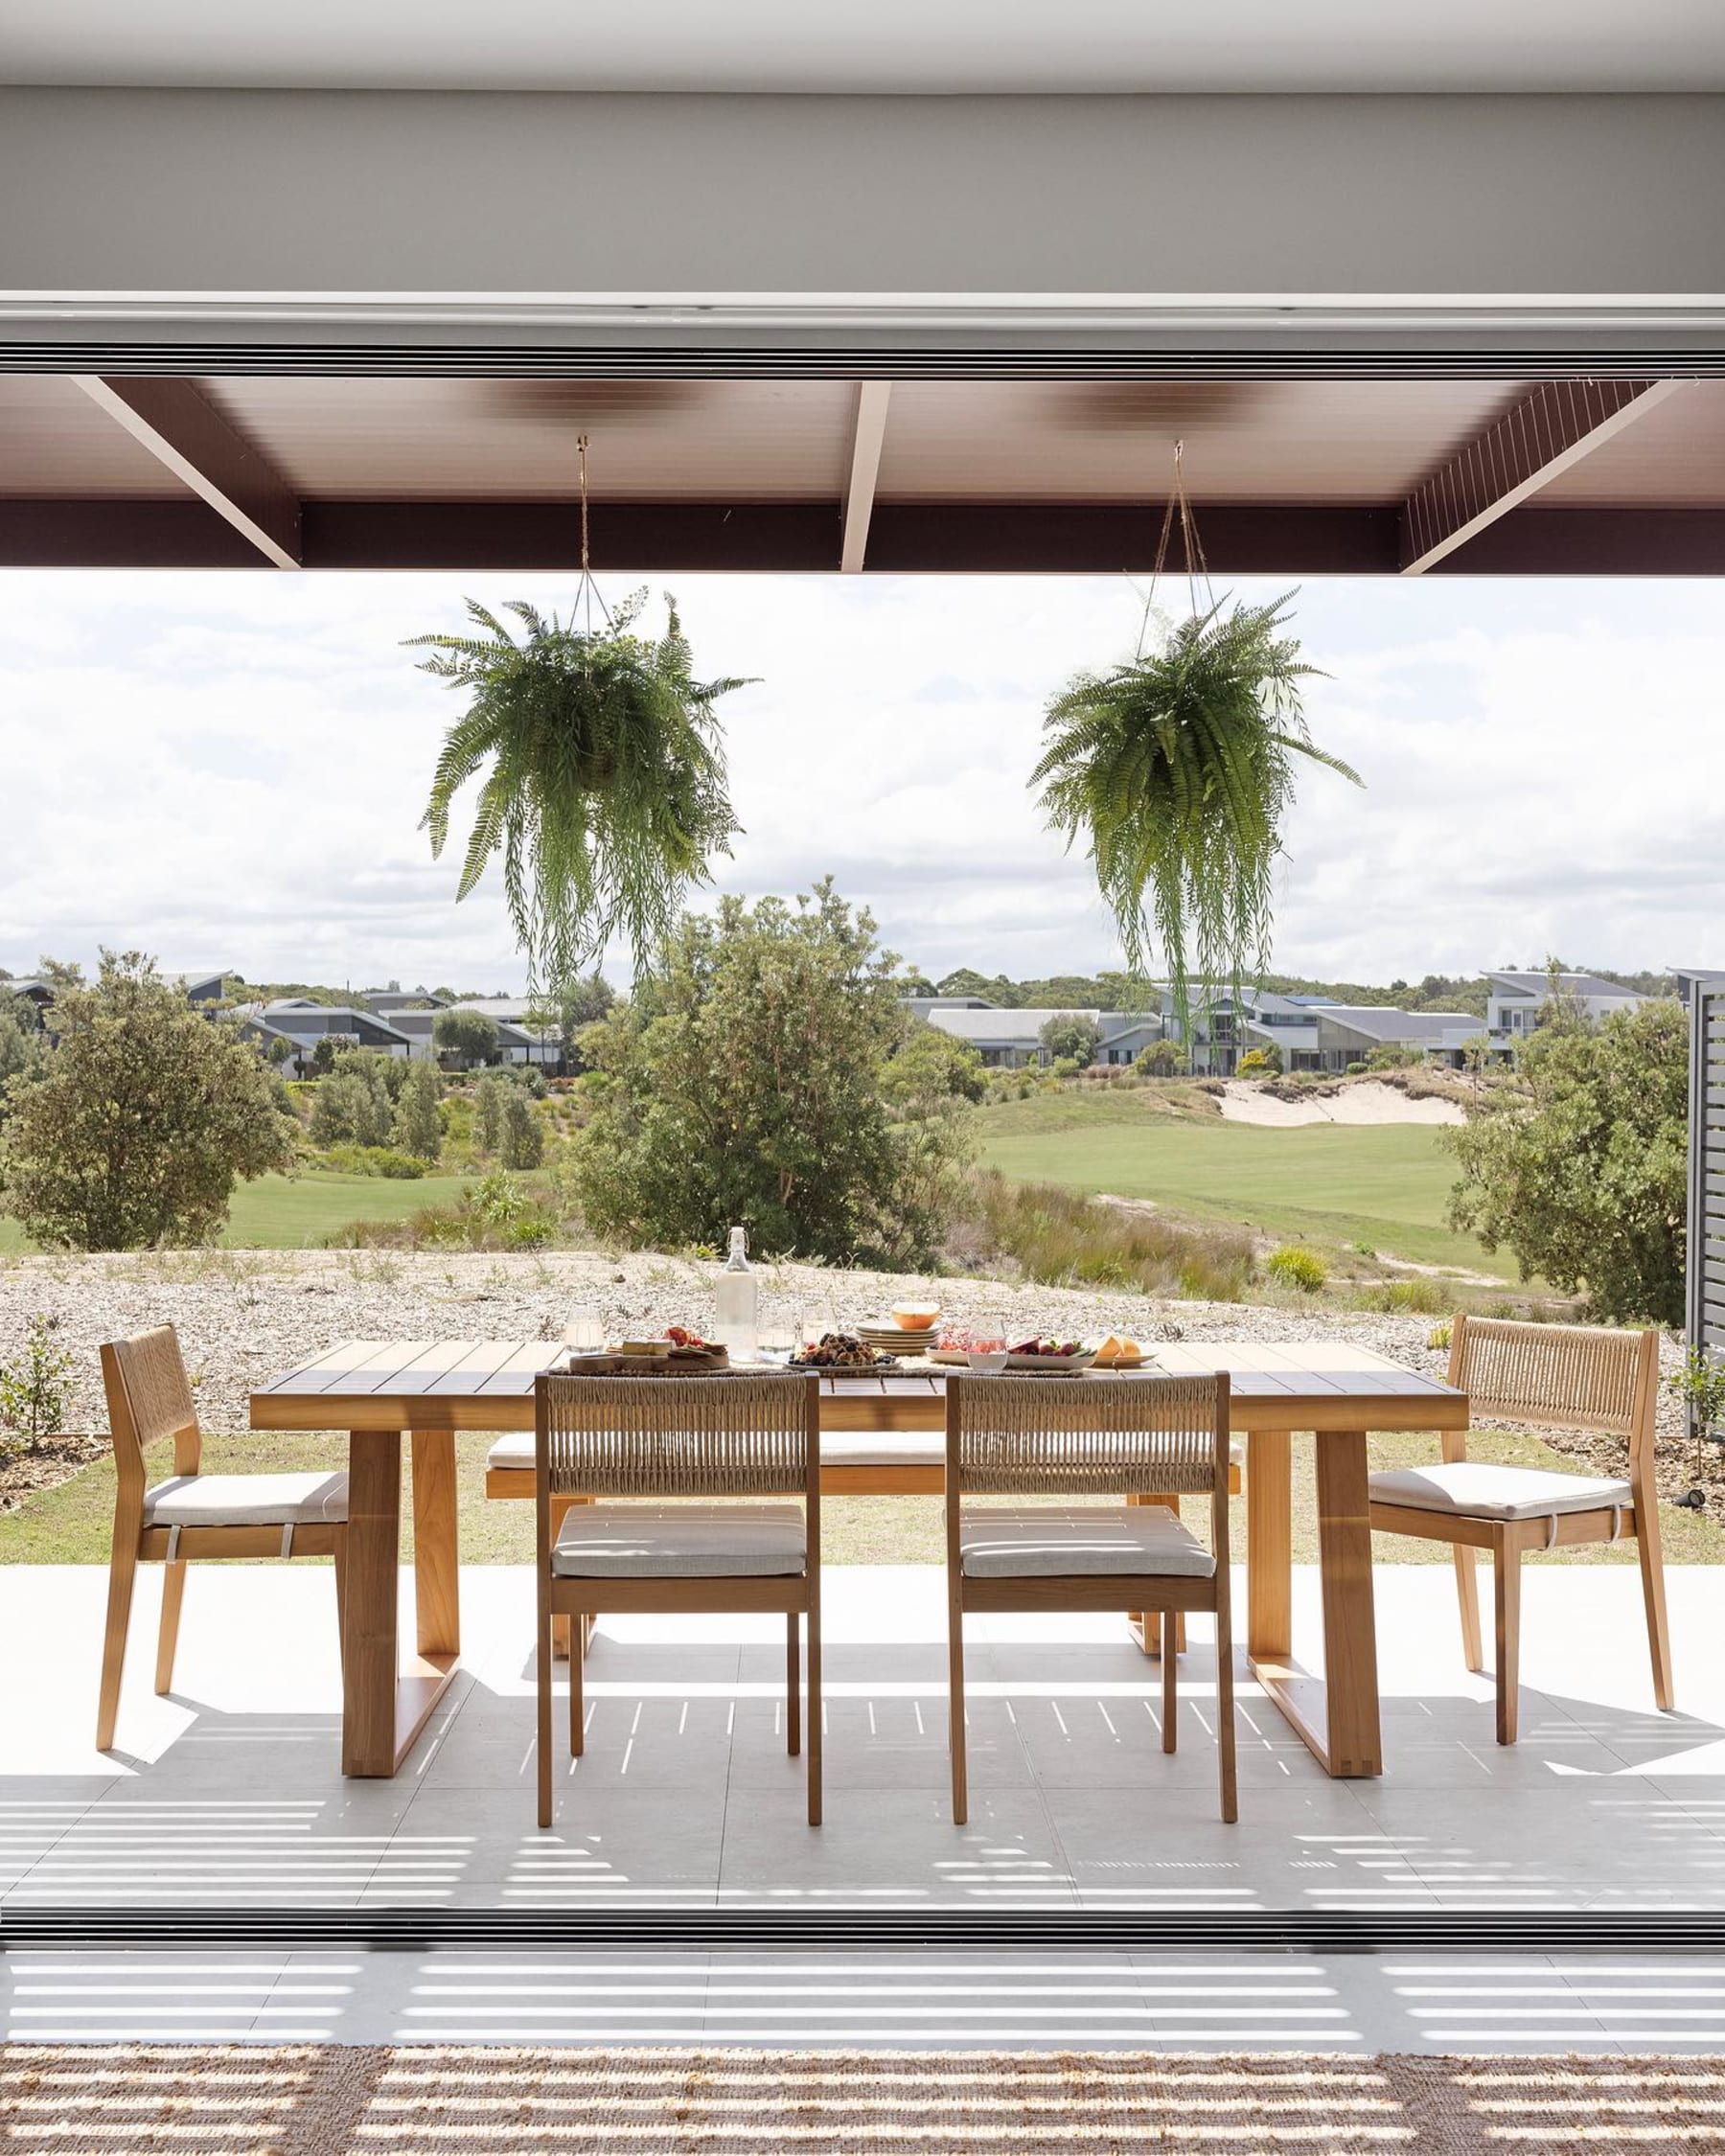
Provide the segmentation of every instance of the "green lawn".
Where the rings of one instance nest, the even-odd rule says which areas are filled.
[[[1488,1255],[1473,1238],[1455,1234],[1444,1223],[1455,1169],[1435,1127],[1421,1125],[1260,1127],[1221,1120],[1177,1118],[1129,1091],[1112,1094],[1052,1095],[985,1109],[978,1113],[981,1160],[1015,1180],[1052,1181],[1081,1190],[1152,1199],[1179,1213],[1243,1223],[1283,1239],[1366,1245],[1382,1254],[1516,1278],[1515,1262],[1506,1250]]]
[[[309,1171],[292,1180],[272,1174],[237,1187],[222,1244],[230,1248],[288,1249],[317,1246],[337,1229],[359,1220],[400,1220],[425,1205],[452,1203],[464,1191],[469,1178],[428,1176],[414,1181]],[[23,1250],[30,1247],[17,1222],[0,1218],[0,1252]]]

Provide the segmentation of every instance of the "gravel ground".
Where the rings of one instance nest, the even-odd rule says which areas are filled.
[[[33,1318],[45,1313],[76,1365],[75,1430],[105,1429],[96,1349],[103,1340],[173,1322],[198,1388],[199,1416],[212,1431],[245,1429],[247,1393],[283,1369],[346,1338],[556,1338],[574,1316],[595,1318],[614,1336],[684,1321],[702,1329],[711,1322],[714,1265],[645,1253],[565,1252],[509,1256],[320,1251],[312,1252],[208,1252],[0,1260],[0,1363],[18,1354]],[[1114,1328],[1151,1341],[1349,1339],[1433,1375],[1442,1375],[1447,1352],[1429,1347],[1430,1318],[1352,1312],[1293,1299],[1272,1305],[1189,1302],[977,1279],[915,1280],[903,1275],[787,1265],[761,1268],[763,1339],[789,1339],[803,1308],[828,1302],[841,1326],[873,1318],[926,1288],[957,1323],[1000,1312],[1012,1330],[1085,1337]],[[1683,1419],[1674,1400],[1661,1397],[1661,1436],[1679,1434]],[[1676,1368],[1680,1350],[1666,1342],[1667,1367]]]

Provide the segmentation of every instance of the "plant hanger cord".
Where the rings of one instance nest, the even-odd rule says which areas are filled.
[[[1173,447],[1171,485],[1164,511],[1145,601],[1134,660],[1143,660],[1158,585],[1163,572],[1175,523],[1178,515],[1183,558],[1188,585],[1188,608],[1193,615],[1213,610],[1216,602],[1194,515],[1184,487],[1183,467],[1184,438],[1176,438]],[[1200,582],[1203,587],[1205,605],[1200,607]]]
[[[592,608],[596,597],[607,630],[613,629],[612,617],[590,571],[588,458],[589,437],[584,430],[577,438],[580,524],[580,578],[577,590],[577,605],[585,608],[585,634],[590,638],[592,634]]]

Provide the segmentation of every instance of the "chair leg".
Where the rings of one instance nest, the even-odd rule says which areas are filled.
[[[1656,1512],[1644,1525],[1643,1512],[1653,1512],[1651,1506],[1637,1509],[1637,1551],[1642,1579],[1656,1703],[1661,1711],[1673,1711],[1674,1699],[1663,1560]]]
[[[551,1615],[541,1601],[537,1628],[536,1656],[538,1752],[538,1823],[541,1829],[551,1826],[553,1809],[551,1757],[552,1732],[551,1648]]]
[[[1464,1662],[1469,1672],[1482,1673],[1484,1668],[1478,1593],[1476,1553],[1472,1548],[1459,1544],[1452,1547],[1458,1592]]]
[[[968,1818],[968,1775],[964,1671],[964,1649],[962,1609],[955,1596],[949,1603],[949,1725],[954,1819],[954,1824],[964,1825]]]
[[[585,1729],[584,1653],[571,1652],[568,1663],[569,1672],[569,1714],[568,1740],[570,1756],[575,1759],[583,1755],[585,1748]],[[571,1640],[584,1640],[586,1617],[585,1613],[571,1621]]]
[[[807,1614],[808,1637],[808,1698],[807,1732],[808,1818],[812,1826],[822,1823],[823,1721],[821,1662],[821,1622],[819,1603],[816,1597]]]
[[[186,1560],[177,1559],[164,1564],[154,1690],[159,1695],[168,1695],[172,1687],[186,1574]]]
[[[1516,1744],[1518,1732],[1520,1620],[1521,1615],[1521,1549],[1519,1541],[1500,1529],[1496,1533],[1493,1548],[1495,1623],[1497,1742],[1505,1747]]]
[[[1217,1735],[1220,1776],[1221,1815],[1225,1823],[1235,1823],[1238,1816],[1234,1697],[1230,1612],[1226,1605],[1218,1608],[1216,1621],[1216,1691]]]
[[[113,1747],[137,1562],[135,1529],[125,1538],[117,1528],[111,1562],[99,1703],[97,1749],[105,1753]]]
[[[801,1703],[799,1617],[796,1613],[787,1615],[787,1748],[789,1756],[797,1756],[801,1746],[800,1713]]]
[[[1179,1655],[1175,1622],[1176,1613],[1166,1611],[1162,1617],[1163,1650],[1162,1697],[1162,1749],[1165,1754],[1173,1755],[1177,1747],[1178,1713],[1178,1674]]]

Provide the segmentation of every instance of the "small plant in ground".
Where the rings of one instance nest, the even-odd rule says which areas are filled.
[[[1451,1321],[1446,1320],[1431,1328],[1427,1342],[1428,1348],[1447,1351],[1453,1344],[1453,1325]]]
[[[0,1429],[15,1434],[14,1440],[33,1452],[45,1437],[63,1429],[72,1395],[71,1375],[74,1365],[72,1357],[53,1342],[54,1322],[39,1315],[31,1323],[24,1350],[14,1362],[0,1365]]]
[[[1702,1345],[1690,1345],[1678,1371],[1666,1381],[1668,1389],[1683,1403],[1696,1442],[1695,1473],[1701,1473],[1703,1445],[1707,1442],[1725,1443],[1725,1365]]]
[[[1302,1246],[1287,1245],[1275,1250],[1266,1261],[1265,1271],[1272,1280],[1309,1295],[1319,1293],[1328,1281],[1328,1269],[1322,1258],[1316,1252]]]
[[[1438,1282],[1424,1277],[1385,1283],[1365,1289],[1358,1299],[1360,1307],[1392,1315],[1437,1315],[1449,1307],[1450,1296]]]

